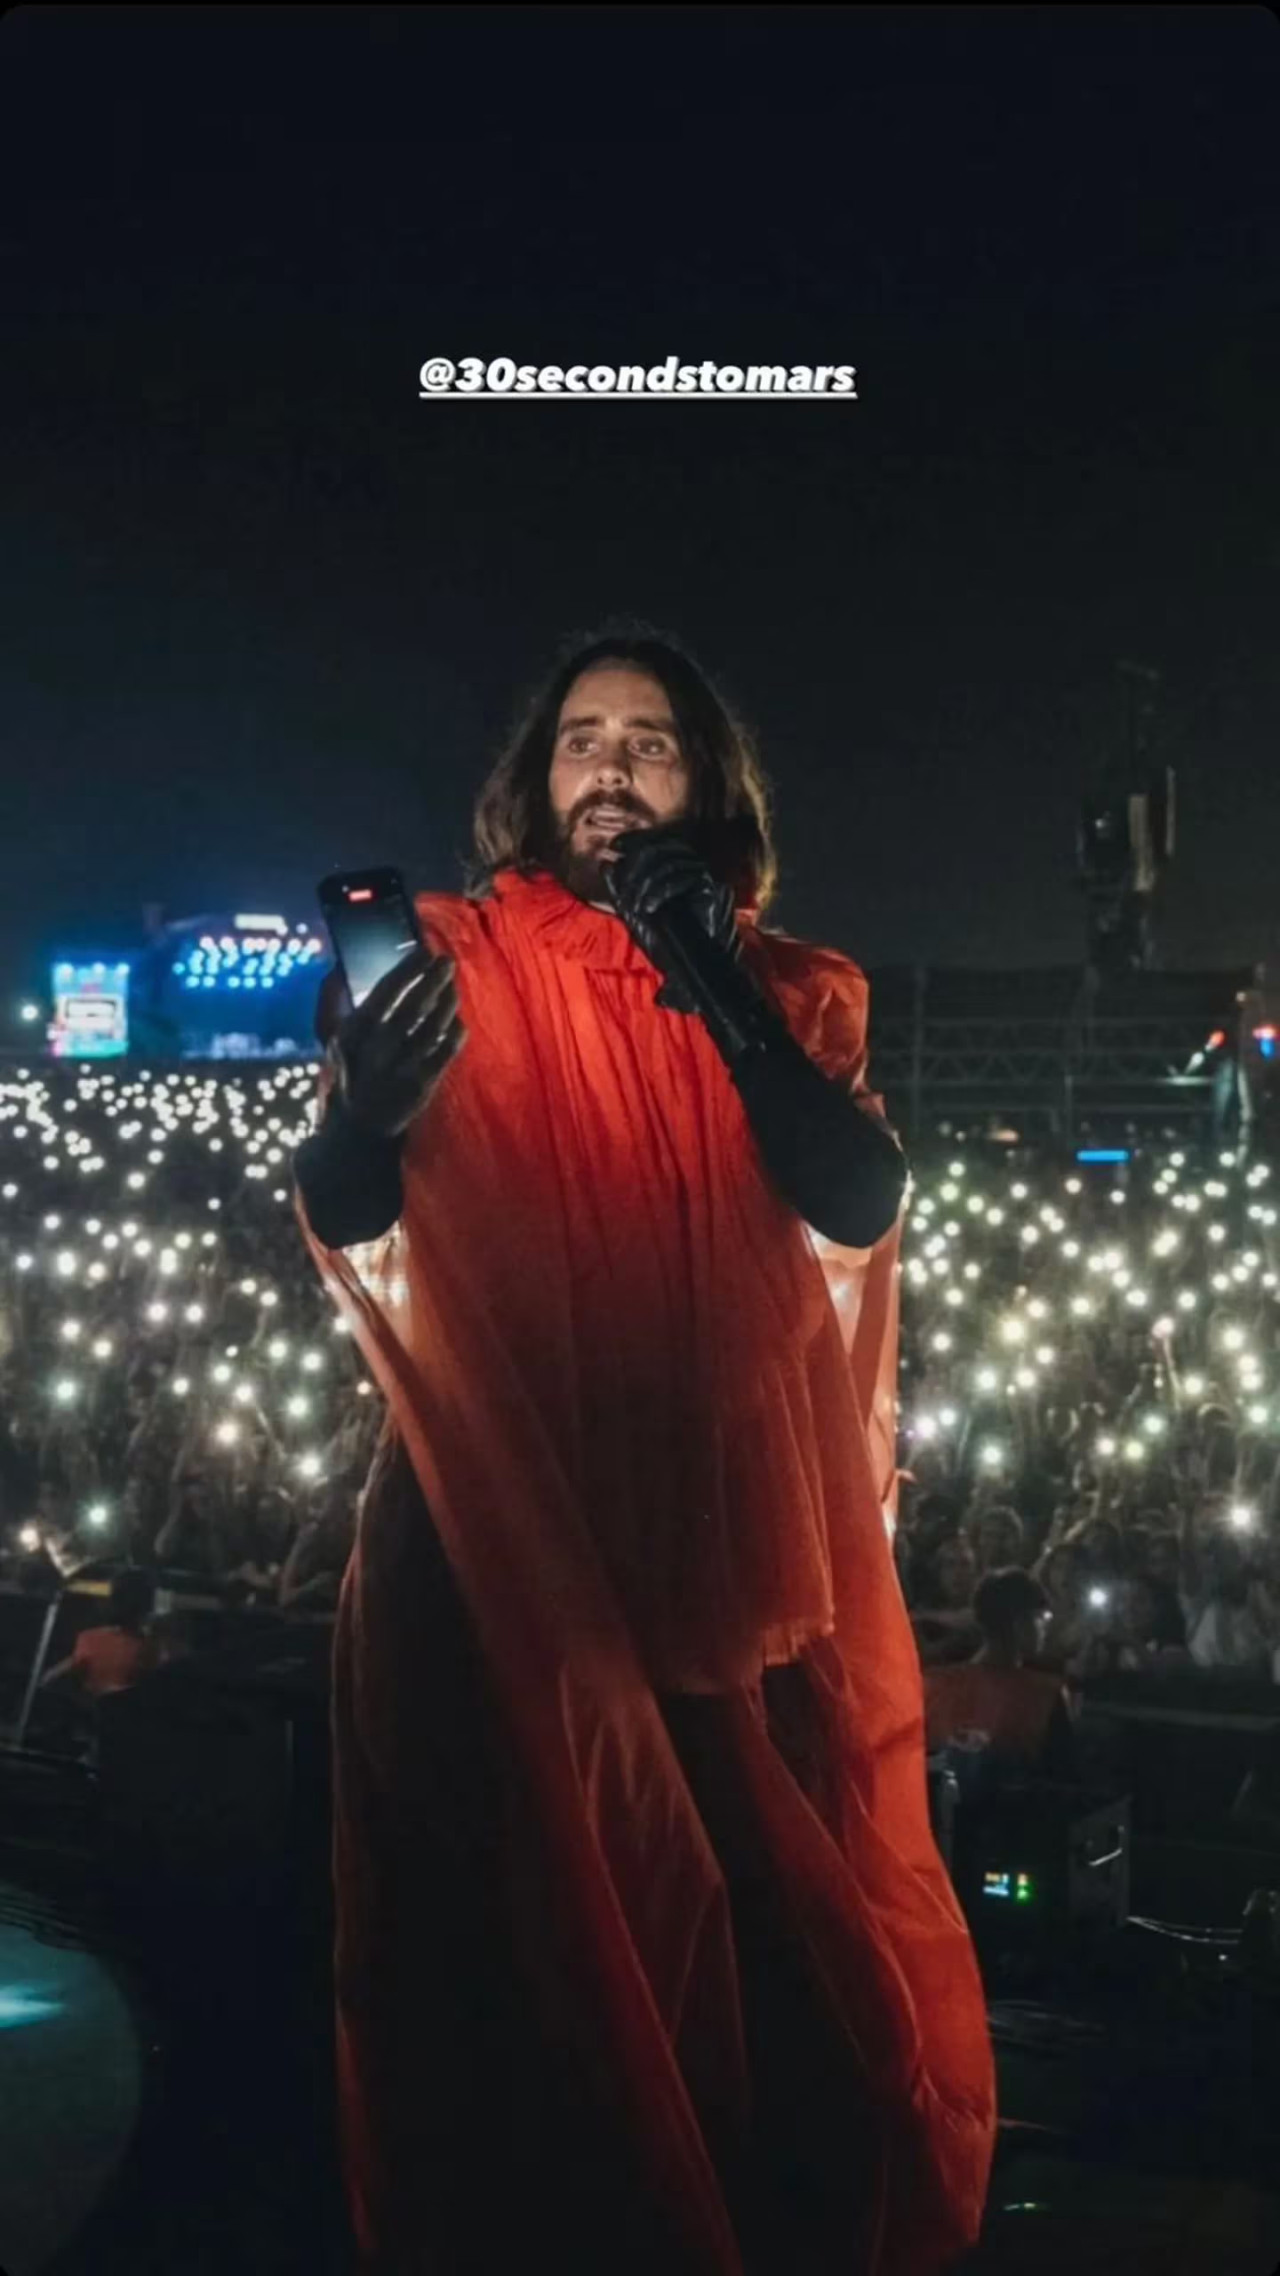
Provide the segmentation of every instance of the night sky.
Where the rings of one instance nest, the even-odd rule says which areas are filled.
[[[0,1021],[59,949],[129,947],[144,903],[312,914],[316,878],[331,866],[399,859],[416,887],[457,887],[473,794],[519,699],[564,634],[628,609],[681,636],[747,715],[776,788],[784,925],[877,963],[1073,963],[1084,939],[1073,865],[1076,805],[1093,769],[1122,742],[1121,658],[1160,670],[1159,750],[1179,768],[1181,844],[1162,937],[1168,963],[1280,962],[1280,22],[1263,7],[33,8],[0,22],[0,203],[5,347],[0,362],[0,723],[8,859],[0,908]],[[856,403],[420,403],[417,372],[428,355],[648,364],[679,359],[856,365]]]

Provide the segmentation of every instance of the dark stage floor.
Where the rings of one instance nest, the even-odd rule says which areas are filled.
[[[203,1889],[151,1881],[145,1910],[128,1855],[105,1870],[84,1782],[7,1765],[0,1794],[17,1784],[0,1843],[0,2270],[6,2276],[351,2276],[351,2256],[333,2143],[324,1910],[301,1913],[295,1883],[215,1879]],[[1128,1931],[1087,1984],[992,2002],[1005,2121],[984,2240],[963,2276],[1077,2276],[1271,2276],[1280,2254],[1280,2010],[1220,1981],[1199,1950],[1190,1959]]]

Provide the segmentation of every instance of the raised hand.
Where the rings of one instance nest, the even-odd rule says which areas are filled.
[[[612,842],[617,857],[605,868],[605,884],[611,901],[636,940],[660,971],[665,969],[661,949],[649,919],[671,901],[683,900],[692,908],[704,930],[736,961],[739,945],[732,888],[716,879],[686,826],[679,822],[645,830],[621,832]],[[669,975],[656,1000],[666,1008],[689,1013],[695,1008],[678,982]]]
[[[353,1123],[383,1137],[399,1136],[424,1108],[440,1076],[466,1040],[466,1031],[458,1009],[453,959],[418,947],[380,981],[359,1006],[339,1025],[330,1047],[335,1067],[337,1092]]]

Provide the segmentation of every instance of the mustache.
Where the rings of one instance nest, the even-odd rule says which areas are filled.
[[[641,807],[629,796],[608,797],[594,796],[583,800],[570,817],[566,825],[566,835],[571,835],[583,818],[598,808],[606,807],[635,818],[637,826],[653,825],[654,817],[649,810]]]

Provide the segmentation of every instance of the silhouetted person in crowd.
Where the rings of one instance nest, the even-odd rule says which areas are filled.
[[[1002,1769],[1066,1779],[1072,1774],[1074,1755],[1067,1698],[1059,1675],[1034,1665],[1051,1612],[1046,1592],[1032,1576],[1016,1566],[985,1574],[974,1592],[973,1613],[983,1641],[975,1657],[965,1664],[928,1669],[925,1679],[928,1737],[931,1751],[946,1746],[965,1733],[984,1732],[989,1763]]]

